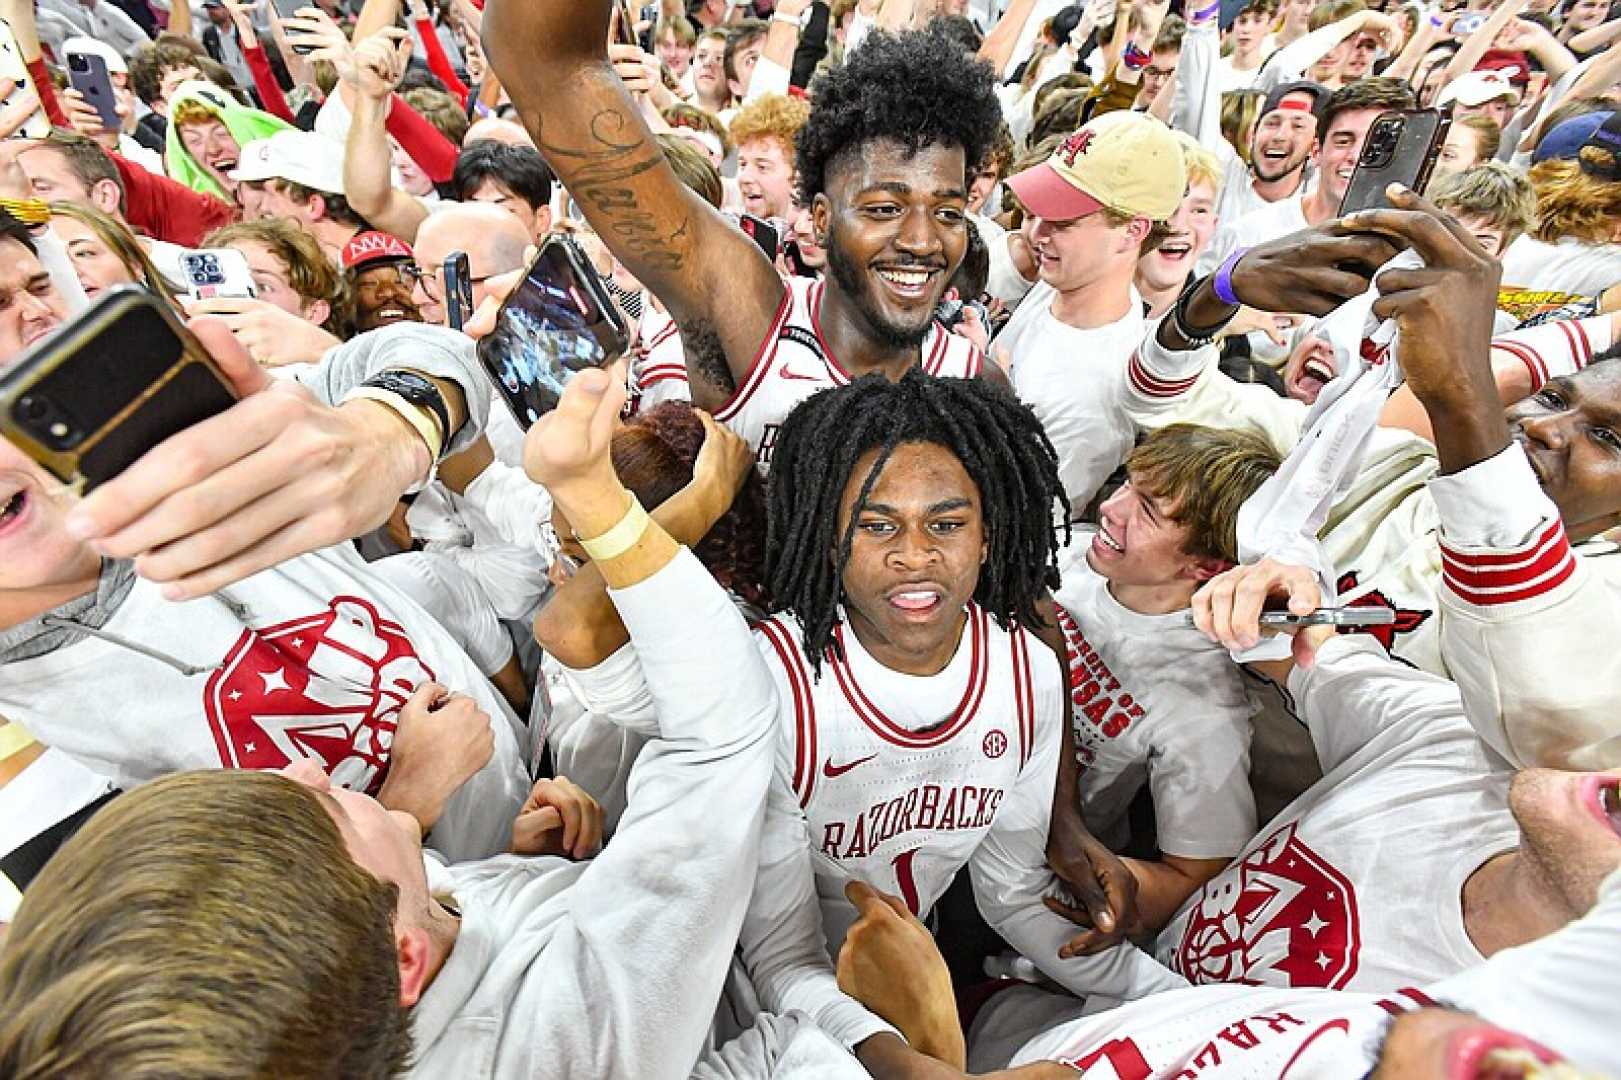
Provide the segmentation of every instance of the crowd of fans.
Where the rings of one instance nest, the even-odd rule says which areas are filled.
[[[604,0],[0,0],[0,375],[95,304],[143,289],[186,323],[238,399],[83,495],[0,437],[0,1077],[1024,1077],[1589,1078],[1620,1076],[1621,818],[1621,308],[1621,6],[1602,0],[656,0],[641,7]],[[487,373],[501,310],[543,244],[576,244],[628,332],[625,355],[571,375],[554,410],[520,420]],[[1393,184],[1375,209],[1342,206],[1377,119],[1424,108],[1451,120],[1421,192]],[[200,288],[193,253],[239,256],[252,288]]]

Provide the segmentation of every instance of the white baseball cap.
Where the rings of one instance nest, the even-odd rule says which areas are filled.
[[[1140,216],[1157,222],[1174,216],[1186,191],[1186,174],[1180,146],[1173,131],[1162,122],[1143,113],[1123,109],[1096,117],[1064,141],[1048,161],[1009,178],[1008,185],[1030,214],[1049,220],[1071,220],[1106,208],[1135,217]]]
[[[100,40],[85,36],[73,36],[62,41],[62,52],[67,55],[77,54],[98,56],[103,60],[110,74],[128,74],[127,62],[119,52]]]
[[[241,148],[241,157],[236,168],[229,175],[236,182],[260,182],[273,179],[285,180],[316,191],[340,195],[344,193],[343,172],[344,146],[315,133],[298,130],[284,130],[270,137],[249,142]]]
[[[1437,108],[1453,102],[1468,107],[1477,107],[1502,97],[1516,98],[1518,92],[1510,80],[1508,72],[1496,69],[1471,71],[1455,79],[1442,89],[1435,102]]]

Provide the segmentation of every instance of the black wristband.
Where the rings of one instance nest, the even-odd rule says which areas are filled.
[[[1190,349],[1196,349],[1212,343],[1230,322],[1233,316],[1229,316],[1212,328],[1200,328],[1190,325],[1186,316],[1186,308],[1191,297],[1208,278],[1200,278],[1189,284],[1179,296],[1171,311],[1170,316],[1173,327],[1184,340],[1189,343]]]
[[[442,435],[441,456],[447,453],[454,434],[451,429],[449,410],[442,394],[432,379],[415,371],[404,369],[386,369],[361,384],[396,394],[411,404],[425,409],[434,416]]]

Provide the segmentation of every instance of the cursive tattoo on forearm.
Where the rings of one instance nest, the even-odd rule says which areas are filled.
[[[542,118],[534,119],[534,133],[539,150],[556,171],[571,195],[601,218],[597,231],[612,250],[622,244],[626,262],[639,262],[656,271],[679,272],[685,264],[690,238],[691,219],[677,201],[674,206],[678,219],[673,228],[665,228],[658,215],[640,205],[637,190],[628,183],[633,178],[658,167],[664,160],[663,152],[640,122],[619,108],[609,107],[598,110],[589,123],[591,143],[586,148],[566,146],[547,138]]]

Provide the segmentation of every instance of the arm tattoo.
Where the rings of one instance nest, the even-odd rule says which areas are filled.
[[[543,120],[535,120],[537,146],[556,169],[572,196],[602,216],[605,227],[598,230],[606,239],[615,238],[632,257],[664,272],[679,272],[685,263],[692,222],[677,199],[671,199],[677,220],[674,228],[664,233],[658,216],[642,207],[635,191],[626,181],[659,166],[664,160],[662,149],[647,137],[644,127],[617,107],[608,107],[597,112],[590,121],[591,145],[581,148],[563,146],[546,138]]]

